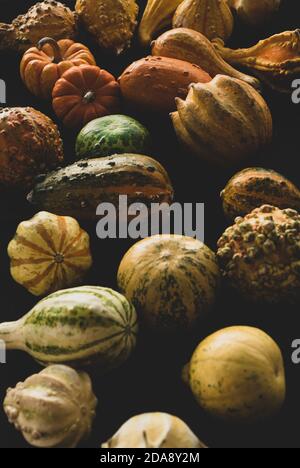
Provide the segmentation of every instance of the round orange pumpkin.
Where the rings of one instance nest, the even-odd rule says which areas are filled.
[[[73,67],[64,73],[62,77],[57,81],[53,90],[53,108],[56,114],[68,128],[81,128],[89,122],[99,117],[118,113],[120,106],[120,92],[119,85],[115,79],[110,73],[95,66],[82,65],[78,67]]]
[[[57,80],[61,77],[64,72],[74,66],[78,66],[86,64],[95,65],[96,63],[92,54],[86,46],[68,39],[57,41],[48,37],[40,40],[37,47],[33,47],[26,51],[21,61],[20,70],[22,79],[26,86],[32,94],[43,99],[51,99],[52,91]]]

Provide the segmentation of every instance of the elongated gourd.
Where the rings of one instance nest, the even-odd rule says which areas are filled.
[[[60,291],[49,296],[41,301],[27,314],[16,322],[3,323],[0,327],[0,338],[6,343],[6,348],[25,351],[42,364],[46,365],[55,363],[60,364],[68,364],[75,367],[90,364],[96,362],[98,370],[103,371],[119,366],[129,357],[135,345],[137,330],[137,319],[134,307],[120,294],[108,288],[87,286]]]

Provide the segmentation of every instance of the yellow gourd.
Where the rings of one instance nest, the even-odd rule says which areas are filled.
[[[77,221],[73,218],[57,216],[46,212],[40,212],[31,219],[20,224],[14,238],[8,246],[8,253],[11,260],[11,273],[16,282],[23,286],[34,295],[39,296],[48,294],[66,288],[77,285],[82,279],[87,270],[91,267],[92,261],[89,244],[89,235],[81,229]]]

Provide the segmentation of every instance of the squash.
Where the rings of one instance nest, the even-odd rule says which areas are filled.
[[[125,70],[119,79],[122,95],[125,101],[129,106],[141,111],[163,113],[169,113],[175,109],[175,98],[180,97],[185,98],[188,92],[188,88],[191,83],[197,82],[201,82],[205,83],[210,81],[211,77],[198,66],[180,60],[163,57],[151,57],[151,56],[133,63]]]
[[[40,181],[29,195],[28,200],[34,205],[43,209],[59,215],[67,215],[79,219],[95,220],[97,207],[101,203],[112,203],[119,211],[119,195],[127,195],[129,204],[141,201],[149,207],[153,202],[162,203],[172,203],[174,192],[168,175],[162,166],[155,160],[146,156],[131,154],[125,154],[102,158],[98,158],[80,161],[72,165],[49,174]]]
[[[176,10],[179,5],[184,0],[148,0],[139,28],[139,39],[142,46],[145,47],[149,46],[152,40],[156,34],[160,32],[164,29],[170,27],[172,22],[172,18]]]
[[[31,47],[35,46],[39,40],[47,36],[56,40],[63,39],[74,39],[77,34],[77,15],[62,3],[51,0],[44,0],[44,1],[36,3],[24,14],[19,16],[13,20],[11,24],[0,23],[0,50],[11,50],[22,53]]]
[[[244,216],[256,208],[266,204],[276,206],[280,208],[291,208],[300,211],[300,191],[291,181],[274,171],[261,168],[248,168],[236,174],[230,180],[221,194],[224,212],[227,218],[232,221],[239,216]]]
[[[166,32],[160,36],[157,40],[152,43],[152,55],[173,58],[186,61],[198,65],[213,77],[219,74],[226,75],[242,80],[249,84],[255,88],[260,89],[260,82],[256,78],[242,73],[225,62],[214,46],[203,34],[188,28],[177,28]]]
[[[10,189],[27,190],[31,188],[37,175],[53,169],[61,164],[64,160],[63,149],[63,144],[57,127],[50,118],[35,109],[28,107],[26,108],[19,107],[15,108],[0,108],[0,187],[4,187]]]
[[[271,19],[275,12],[277,12],[281,4],[281,0],[227,0],[230,7],[235,10],[239,19],[253,27],[260,26]]]
[[[118,55],[130,46],[131,41],[137,22],[137,17],[139,8],[135,0],[77,0],[75,8],[78,15],[82,23],[85,27],[92,35],[100,47]]]
[[[143,449],[148,448],[152,449],[157,448],[175,448],[202,449],[206,447],[195,435],[187,425],[182,420],[175,416],[169,414],[155,412],[157,413],[147,413],[132,417],[125,423],[121,427],[113,437],[109,441],[102,445],[102,448],[108,449],[123,448],[136,448]]]
[[[77,221],[73,218],[61,217],[45,212],[40,212],[31,219],[20,224],[14,238],[8,246],[8,254],[11,260],[11,274],[15,281],[25,287],[28,291],[37,296],[45,295],[80,283],[84,276],[91,266],[92,260],[89,244],[89,235],[81,229]]]
[[[4,402],[4,410],[10,423],[14,424],[15,428],[22,433],[28,443],[39,448],[75,448],[81,440],[89,435],[94,417],[97,404],[97,400],[93,392],[92,385],[90,378],[85,372],[77,372],[69,367],[61,365],[54,365],[48,367],[39,373],[31,376],[23,382],[18,383],[14,389],[8,389]]]
[[[231,77],[218,75],[208,84],[192,84],[186,101],[176,99],[178,111],[172,114],[173,125],[179,140],[188,150],[210,164],[223,167],[240,166],[246,162],[258,152],[265,148],[272,140],[272,118],[271,113],[265,101],[255,89],[244,82]]]
[[[80,129],[89,122],[96,118],[111,114],[117,113],[120,107],[119,86],[115,79],[110,73],[95,66],[87,65],[82,65],[78,67],[73,67],[66,71],[56,83],[53,90],[53,108],[58,118],[61,119],[66,127]]]
[[[85,64],[96,65],[95,59],[87,47],[82,44],[67,39],[56,42],[53,38],[44,38],[39,41],[38,46],[28,49],[23,56],[20,67],[21,77],[23,81],[31,93],[40,98],[49,100],[52,96],[52,91],[55,84],[65,71],[72,67]]]
[[[163,332],[178,332],[182,333],[191,329],[197,324],[200,318],[205,317],[214,304],[220,278],[220,274],[214,253],[200,241],[188,237],[176,235],[157,235],[145,239],[135,244],[125,255],[121,262],[118,272],[118,282],[119,288],[134,305],[147,326],[156,331]]]
[[[151,140],[149,132],[145,127],[136,120],[130,117],[123,115],[114,115],[96,119],[88,123],[81,131],[77,137],[75,150],[77,159],[85,158],[109,156],[115,154],[133,153],[140,154],[146,154],[149,149]]]
[[[13,349],[25,351],[43,365],[56,364],[66,364],[75,367],[97,363],[97,371],[103,372],[119,366],[126,361],[135,346],[137,330],[137,317],[134,307],[120,294],[110,289],[92,286],[84,286],[76,288],[64,290],[54,293],[41,301],[29,312],[16,322],[4,323],[0,325],[0,338],[4,341],[7,350]]]
[[[211,415],[226,421],[248,423],[266,419],[279,411],[284,402],[286,389],[285,384],[285,373],[282,354],[279,348],[272,338],[261,330],[250,327],[229,327],[214,333],[199,344],[192,357],[189,370],[191,389],[199,405]]]
[[[229,39],[233,31],[234,21],[233,16],[226,0],[184,0],[178,7],[173,18],[173,28],[188,28],[200,32],[210,40],[218,38],[222,39],[225,43]]]

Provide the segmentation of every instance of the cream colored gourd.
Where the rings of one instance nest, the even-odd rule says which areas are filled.
[[[174,127],[180,142],[191,152],[211,164],[228,167],[241,165],[270,143],[272,136],[272,119],[270,111],[265,101],[255,89],[244,82],[228,76],[218,75],[208,84],[192,84],[186,101],[176,98],[177,112],[171,114]]]
[[[226,1],[227,0],[184,0],[179,6],[176,11],[173,20],[173,28],[178,28],[182,27],[195,30],[201,33],[211,40],[217,38],[221,39],[225,42],[229,39],[233,31],[234,22],[232,13]]]
[[[245,22],[253,26],[258,26],[265,22],[269,20],[275,12],[277,12],[281,4],[281,0],[227,0],[230,7],[234,9],[239,17]]]
[[[30,377],[24,382],[20,383],[13,389],[8,389],[4,403],[4,410],[10,422],[21,432],[28,443],[39,448],[75,448],[82,439],[89,435],[94,417],[97,404],[97,400],[93,392],[90,378],[85,372],[77,372],[69,367],[60,365],[53,365]]]
[[[179,5],[184,0],[148,0],[139,28],[139,38],[141,45],[145,47],[149,45],[154,37],[166,27],[171,26],[172,20],[173,15]]]
[[[37,296],[45,295],[62,289],[77,285],[91,266],[92,262],[90,247],[89,235],[81,229],[77,221],[72,218],[59,216],[46,212],[40,212],[31,219],[20,224],[13,239],[8,246],[8,253],[11,260],[11,274],[15,281],[25,287],[28,291]]]
[[[189,369],[189,376],[191,389],[199,405],[211,415],[226,421],[239,422],[251,422],[262,420],[275,414],[281,407],[285,399],[285,373],[282,355],[279,348],[272,338],[262,331],[251,327],[229,327],[213,334],[200,343],[192,357]]]
[[[189,449],[196,448],[206,448],[205,446],[182,420],[174,416],[164,413],[148,413],[133,417],[127,421],[109,441],[102,445],[102,448],[152,448],[185,448]]]

